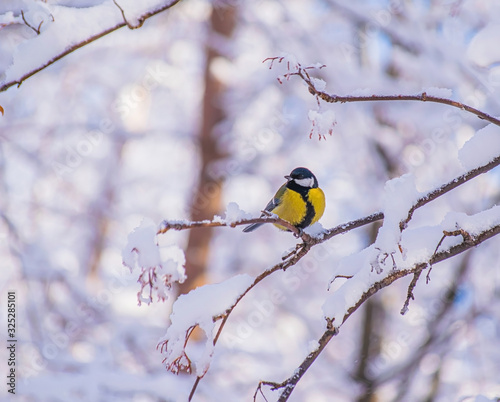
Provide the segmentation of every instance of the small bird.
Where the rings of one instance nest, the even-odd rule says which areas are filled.
[[[298,167],[293,170],[290,175],[284,176],[287,180],[276,193],[271,201],[265,206],[265,211],[271,212],[299,229],[303,229],[318,221],[322,216],[324,212],[326,203],[324,193],[318,186],[318,182],[315,176],[309,169],[302,167]],[[251,232],[264,223],[254,223],[244,228],[242,232]],[[287,228],[276,223],[275,226],[282,230],[288,230]],[[263,213],[261,217],[267,216]]]

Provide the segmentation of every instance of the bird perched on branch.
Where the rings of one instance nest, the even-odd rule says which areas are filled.
[[[299,229],[303,229],[318,221],[324,213],[326,203],[324,193],[318,186],[318,182],[315,176],[309,169],[302,167],[298,167],[291,172],[290,175],[284,176],[287,180],[276,193],[273,198],[267,205],[265,210],[277,215],[280,218],[288,222]],[[264,223],[254,223],[244,228],[243,232],[251,232]],[[275,224],[279,229],[288,230],[287,228],[279,224]],[[261,217],[267,216],[263,213]]]

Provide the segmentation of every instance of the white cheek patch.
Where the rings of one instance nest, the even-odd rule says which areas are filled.
[[[294,179],[295,182],[299,185],[303,187],[312,188],[314,184],[314,178],[306,178],[302,179]]]

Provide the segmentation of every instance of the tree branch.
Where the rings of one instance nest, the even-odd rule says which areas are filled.
[[[404,230],[411,219],[415,210],[439,197],[481,174],[488,172],[500,164],[500,156],[498,156],[484,165],[471,170],[428,193],[424,196],[418,199],[416,203],[410,208],[407,218],[400,223],[400,229]]]
[[[500,120],[486,113],[463,103],[448,99],[429,95],[425,92],[413,95],[382,95],[360,96],[342,96],[329,94],[316,88],[314,83],[307,71],[316,67],[310,66],[302,67],[298,62],[295,70],[291,70],[283,76],[288,79],[294,75],[298,76],[307,84],[309,92],[317,98],[329,103],[365,102],[380,101],[415,101],[439,103],[454,107],[466,111],[475,115],[479,118],[490,122],[500,127]],[[285,58],[283,57],[273,57],[263,61],[271,60],[271,64],[277,60],[280,64]],[[280,79],[277,80],[281,83]]]
[[[316,90],[312,84],[303,74],[299,73],[299,74],[309,86],[309,92],[314,95],[329,103],[363,102],[372,101],[417,101],[438,103],[448,105],[474,114],[479,118],[490,122],[500,127],[500,120],[490,115],[463,103],[444,98],[429,95],[425,92],[414,95],[382,95],[360,96],[346,96],[330,95],[324,92]]]
[[[63,58],[76,50],[105,36],[110,33],[127,26],[131,29],[135,29],[141,27],[145,20],[170,8],[177,4],[181,0],[173,0],[165,5],[145,13],[138,17],[138,25],[132,27],[125,19],[123,10],[115,3],[121,11],[124,18],[124,21],[100,32],[82,41],[72,45],[62,52],[51,59],[41,66],[25,74],[16,80],[4,83],[0,88],[0,93],[15,85],[19,86],[27,79]],[[31,27],[33,29],[39,34],[35,28]]]
[[[295,371],[293,375],[283,382],[283,389],[278,400],[280,402],[284,402],[288,400],[295,387],[307,370],[321,353],[333,336],[337,335],[340,328],[353,313],[369,298],[382,289],[388,286],[399,279],[422,270],[427,266],[446,260],[482,243],[488,239],[500,233],[500,225],[496,225],[482,232],[473,238],[465,240],[458,244],[435,254],[427,261],[415,264],[413,268],[407,270],[395,271],[370,287],[352,307],[348,310],[341,323],[336,327],[332,327],[330,322],[327,326],[326,330],[318,342],[319,346],[305,358],[301,365]]]

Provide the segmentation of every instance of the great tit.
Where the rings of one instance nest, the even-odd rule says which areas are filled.
[[[315,176],[309,169],[302,167],[298,167],[291,172],[290,175],[284,176],[287,180],[276,193],[271,201],[265,206],[265,211],[271,212],[299,229],[303,229],[318,221],[324,213],[326,203],[324,193],[318,186],[318,182]],[[243,232],[251,232],[264,223],[254,223],[244,228]],[[282,230],[287,230],[287,228],[276,223],[275,226]],[[266,216],[263,213],[261,217]]]

